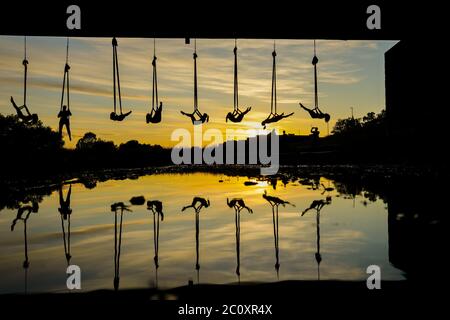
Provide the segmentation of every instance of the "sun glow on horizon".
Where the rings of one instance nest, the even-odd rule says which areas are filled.
[[[158,58],[158,86],[160,99],[164,104],[161,124],[149,125],[145,124],[145,116],[151,106],[153,40],[119,38],[119,61],[124,111],[133,110],[129,118],[120,123],[109,121],[109,114],[113,107],[112,84],[112,52],[110,38],[74,38],[70,40],[69,62],[71,69],[71,125],[73,138],[71,142],[64,136],[66,147],[73,148],[78,140],[87,132],[94,132],[99,138],[119,144],[131,140],[170,147],[177,143],[170,140],[171,134],[175,129],[184,128],[193,133],[192,123],[179,111],[193,112],[193,45],[187,45],[180,39],[158,39],[156,51]],[[241,109],[248,106],[253,107],[240,124],[225,122],[225,116],[233,107],[233,54],[234,40],[197,40],[199,110],[210,114],[210,122],[204,125],[204,129],[213,128],[221,131],[225,140],[226,128],[244,130],[262,130],[261,121],[266,118],[270,110],[272,60],[271,53],[273,46],[272,40],[238,40],[239,86],[239,99]],[[396,43],[395,41],[350,41],[318,40],[318,52],[319,106],[333,117],[329,124],[330,132],[337,118],[349,117],[351,107],[355,108],[355,116],[361,116],[370,111],[378,112],[384,108],[384,52]],[[312,41],[308,40],[278,40],[277,45],[277,68],[278,112],[296,112],[293,116],[267,127],[282,132],[307,135],[313,126],[318,126],[322,136],[327,135],[327,126],[323,121],[310,119],[308,114],[299,108],[298,102],[302,101],[310,107],[313,103]],[[65,38],[28,37],[28,50],[29,70],[27,103],[32,113],[37,113],[45,125],[57,130],[59,104],[65,58]],[[23,93],[23,41],[23,37],[0,36],[0,114],[14,114],[9,101],[11,95],[21,102]],[[240,139],[249,137],[244,135]]]

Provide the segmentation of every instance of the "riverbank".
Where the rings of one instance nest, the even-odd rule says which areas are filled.
[[[358,176],[399,177],[439,177],[444,178],[450,176],[450,168],[443,166],[415,166],[393,165],[363,165],[343,164],[341,165],[304,165],[280,166],[278,173],[271,176],[262,176],[260,173],[260,166],[254,165],[177,165],[156,167],[130,168],[87,170],[42,176],[3,178],[1,182],[1,186],[28,190],[56,186],[66,183],[80,183],[85,184],[88,188],[97,182],[112,180],[136,179],[141,176],[157,174],[186,174],[200,172],[231,176],[246,176],[249,178],[261,178],[265,177],[278,178],[294,178],[300,176],[325,176],[329,177],[352,176]]]
[[[22,203],[26,203],[50,194],[64,184],[80,183],[89,189],[95,188],[98,183],[110,180],[116,180],[137,179],[141,176],[159,174],[189,174],[199,172],[210,173],[219,175],[217,181],[223,181],[223,176],[239,176],[248,178],[242,182],[250,182],[249,185],[257,181],[267,181],[272,185],[278,181],[284,183],[317,184],[318,179],[322,177],[358,186],[354,191],[342,190],[340,192],[350,192],[353,197],[364,189],[376,190],[378,194],[384,194],[395,188],[401,189],[416,184],[422,184],[436,187],[444,185],[450,172],[447,167],[413,166],[358,165],[313,165],[281,166],[277,174],[270,176],[260,176],[260,166],[242,165],[222,165],[218,166],[204,165],[178,165],[174,166],[135,168],[124,168],[80,171],[56,175],[6,178],[0,180],[0,210],[5,207],[16,208]]]

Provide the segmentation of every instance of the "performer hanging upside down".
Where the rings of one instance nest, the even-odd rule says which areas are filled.
[[[323,119],[326,121],[324,122],[329,122],[330,118],[331,118],[329,114],[327,113],[323,113],[318,107],[312,108],[314,109],[309,109],[300,103],[299,104],[301,108],[302,108],[310,114],[311,118],[316,119]]]
[[[193,113],[187,113],[183,111],[180,111],[180,113],[190,118],[191,120],[193,125],[199,124],[198,122],[204,123],[209,121],[209,115],[205,113],[202,114],[202,113],[197,110],[194,110]],[[195,117],[198,116],[198,118]]]
[[[232,112],[228,112],[227,116],[226,117],[226,123],[229,119],[231,122],[238,123],[242,121],[244,116],[251,110],[251,107],[249,107],[244,111],[242,111],[238,108]]]
[[[123,121],[126,117],[132,113],[132,111],[128,111],[130,112],[118,114],[114,112],[111,112],[110,117],[111,120],[116,121]]]
[[[36,124],[38,121],[38,115],[36,114],[31,114],[27,106],[25,105],[18,107],[15,102],[12,96],[10,100],[12,104],[16,111],[17,115],[24,123],[31,124]],[[22,109],[24,109],[26,113],[25,115],[22,111]]]
[[[292,113],[285,115],[284,113],[278,114],[271,113],[266,119],[261,122],[261,126],[262,125],[264,129],[266,129],[266,125],[270,123],[274,123],[279,121],[285,118],[292,116],[294,113],[293,111]]]
[[[160,106],[155,109],[152,109],[150,113],[147,113],[146,118],[146,123],[157,123],[161,122],[162,118],[162,102],[160,102]]]

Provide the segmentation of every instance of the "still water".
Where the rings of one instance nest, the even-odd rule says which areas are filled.
[[[0,293],[66,292],[66,268],[68,263],[80,266],[82,274],[82,290],[114,289],[114,284],[120,289],[157,287],[163,289],[186,285],[190,279],[195,283],[270,282],[288,280],[365,280],[367,266],[375,264],[381,267],[383,280],[404,280],[403,272],[391,265],[389,258],[388,209],[384,201],[372,195],[369,200],[360,195],[349,196],[338,192],[334,181],[322,178],[311,183],[300,180],[287,182],[275,181],[257,181],[252,185],[245,185],[246,177],[232,177],[217,174],[195,173],[191,174],[164,174],[144,176],[134,180],[108,180],[89,190],[81,183],[65,184],[62,189],[62,201],[58,189],[43,197],[37,207],[30,204],[22,204],[22,210],[4,208],[0,213]],[[131,205],[129,201],[134,196],[141,196],[163,206]],[[191,205],[194,197],[204,198],[182,211],[183,207]],[[122,201],[127,207],[116,206],[114,211],[111,205]],[[227,204],[227,199],[242,198],[241,202],[237,201]],[[71,187],[70,204],[66,201]]]

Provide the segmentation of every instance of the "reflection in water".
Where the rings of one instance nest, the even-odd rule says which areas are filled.
[[[158,200],[148,200],[147,203],[147,209],[153,213],[153,232],[154,250],[154,254],[155,276],[155,280],[156,288],[158,288],[158,284],[159,252],[159,230],[160,222],[164,221],[163,207],[162,202]]]
[[[121,248],[122,236],[123,214],[125,212],[133,212],[122,202],[118,202],[111,205],[111,211],[114,212],[115,218],[115,224],[114,228],[115,232],[114,237],[114,244],[115,246],[114,251],[115,255],[114,257],[115,271],[113,285],[114,283],[114,290],[119,290],[120,274],[120,262]],[[118,213],[120,210],[119,238],[117,235],[117,219]]]
[[[322,195],[325,195],[323,194],[328,193],[334,191],[334,188],[329,186],[327,188],[322,182],[321,185],[323,189]]]
[[[267,195],[267,191],[264,191],[264,193],[262,197],[267,201],[268,201],[271,206],[272,210],[273,226],[274,239],[275,249],[275,253],[276,259],[275,268],[277,275],[278,280],[279,278],[279,270],[280,266],[279,257],[279,225],[278,221],[279,221],[278,217],[279,205],[282,205],[284,208],[286,204],[287,204],[291,205],[295,207],[296,206],[287,201],[285,201],[277,197]]]
[[[71,219],[72,210],[70,204],[71,199],[72,185],[70,184],[68,192],[64,201],[63,192],[62,184],[59,188],[59,202],[60,208],[58,208],[59,214],[60,212],[62,230],[64,246],[64,250],[67,263],[69,266],[71,257],[70,250],[70,242],[71,230],[70,232],[71,223],[70,219]],[[67,241],[66,239],[66,235],[64,221],[67,221]]]
[[[24,286],[25,295],[28,291],[28,269],[30,264],[28,254],[28,249],[27,226],[27,222],[29,218],[31,213],[38,213],[39,209],[39,206],[37,202],[34,202],[30,205],[23,205],[19,207],[17,213],[16,218],[12,222],[11,227],[11,231],[14,231],[16,224],[19,220],[23,222],[24,228],[24,251],[25,259],[22,266],[23,266],[25,272],[24,281],[25,285]],[[24,217],[22,216],[26,213]]]
[[[434,199],[445,199],[446,187],[435,180],[426,180],[357,175],[333,175],[333,181],[318,175],[303,177],[288,175],[268,178],[223,176],[218,184],[219,175],[196,173],[190,175],[158,174],[132,179],[100,181],[95,189],[89,189],[74,179],[64,188],[57,186],[0,191],[0,293],[22,293],[25,273],[25,292],[50,292],[66,290],[66,274],[62,271],[68,263],[73,263],[71,253],[76,252],[77,263],[83,268],[83,290],[96,290],[110,288],[111,269],[111,217],[104,214],[105,207],[110,205],[115,216],[114,237],[114,289],[119,290],[120,264],[127,277],[120,280],[120,288],[141,288],[156,282],[158,289],[171,288],[185,284],[191,258],[196,260],[195,267],[198,283],[200,275],[200,211],[214,203],[214,209],[202,217],[202,283],[229,283],[234,281],[257,282],[270,281],[273,277],[273,246],[275,246],[275,269],[279,275],[280,261],[283,261],[283,280],[366,280],[366,267],[371,264],[381,265],[384,280],[425,279],[442,275],[434,270],[439,266],[444,244],[446,203]],[[123,219],[123,213],[130,211],[124,203],[115,203],[116,198],[127,199],[148,193],[154,195],[153,200],[147,202],[147,207],[133,206],[134,214]],[[179,213],[180,209],[195,211],[195,250],[193,246],[194,228],[189,217]],[[121,260],[122,232],[126,232],[126,254],[134,258]],[[159,242],[160,226],[165,214],[171,217],[163,226],[164,241]],[[290,203],[305,209],[300,220],[298,211],[287,208]],[[153,215],[153,236],[148,231],[148,212]],[[242,211],[259,212],[250,219],[241,219]],[[31,215],[39,210],[39,214],[32,222],[32,234],[27,232]],[[160,268],[160,250],[165,253],[163,273]],[[205,194],[205,198],[192,198],[186,193]],[[286,206],[281,220],[278,215],[279,206]],[[65,256],[61,255],[61,228],[63,237]],[[148,244],[153,241],[155,254],[148,252]],[[244,185],[248,178],[255,180],[256,184]],[[76,224],[71,220],[72,210],[76,213]],[[148,268],[150,264],[155,273],[149,276]],[[234,209],[234,222],[230,217],[230,208]],[[272,217],[268,209],[267,202],[272,206]],[[287,183],[285,188],[276,180]],[[30,268],[29,255],[34,268]],[[71,240],[76,233],[76,243]],[[15,232],[3,232],[11,228]],[[322,215],[324,206],[327,214]],[[241,244],[241,236],[246,238]]]
[[[195,215],[196,237],[196,264],[195,268],[197,271],[197,283],[199,283],[199,271],[200,269],[199,258],[199,215],[201,210],[210,206],[210,201],[204,198],[198,197],[194,197],[192,202],[191,205],[186,206],[182,208],[182,212],[189,208],[193,208],[195,211]]]
[[[246,209],[248,213],[253,213],[253,210],[247,206],[242,198],[234,198],[230,201],[227,197],[227,203],[228,207],[233,208],[234,208],[235,214],[235,224],[236,246],[236,257],[237,261],[236,274],[238,277],[238,281],[240,284],[240,212],[244,209]]]
[[[322,260],[322,257],[320,251],[320,214],[323,207],[330,204],[332,199],[329,195],[325,200],[321,199],[322,200],[315,200],[311,203],[310,207],[306,209],[303,211],[301,216],[304,216],[304,214],[311,210],[315,210],[316,212],[316,249],[315,257],[317,264],[317,280],[320,280],[320,264]]]

